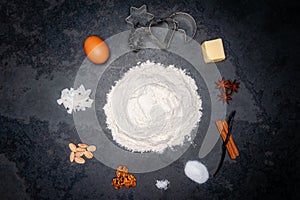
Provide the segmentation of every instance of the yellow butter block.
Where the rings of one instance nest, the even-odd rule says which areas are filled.
[[[206,41],[202,43],[201,48],[202,48],[202,52],[205,63],[216,62],[217,62],[221,61],[225,59],[225,55],[223,45],[222,40],[223,39],[219,38],[218,39]]]

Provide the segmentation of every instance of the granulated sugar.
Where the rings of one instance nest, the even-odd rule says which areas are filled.
[[[163,179],[165,180],[156,180],[156,186],[158,189],[162,189],[167,190],[170,183],[167,179]]]
[[[189,161],[186,163],[184,171],[187,177],[188,177],[192,180],[200,184],[201,184],[207,181],[209,177],[209,174],[207,168],[203,164],[198,161],[194,160],[196,161]]]
[[[194,80],[181,69],[174,67],[174,65],[165,66],[159,63],[147,61],[130,69],[115,85],[107,95],[107,104],[103,107],[107,117],[106,122],[112,133],[113,139],[120,145],[128,150],[136,152],[146,152],[151,151],[161,153],[168,147],[172,149],[177,146],[182,146],[186,140],[191,142],[191,132],[196,127],[202,116],[202,102],[197,92],[197,87]]]

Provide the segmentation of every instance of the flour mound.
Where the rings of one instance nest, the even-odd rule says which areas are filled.
[[[174,65],[165,66],[159,63],[147,61],[130,69],[115,85],[107,95],[107,103],[104,108],[107,126],[111,130],[113,138],[119,145],[131,151],[138,152],[147,152],[151,151],[161,153],[168,147],[172,149],[176,146],[182,146],[186,140],[191,142],[191,132],[196,127],[202,116],[202,102],[197,92],[197,87],[194,80],[181,69],[175,68]]]

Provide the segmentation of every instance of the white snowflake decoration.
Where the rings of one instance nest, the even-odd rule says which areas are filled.
[[[69,114],[72,114],[72,111],[76,112],[81,110],[85,112],[86,108],[90,108],[94,100],[90,99],[89,96],[91,92],[91,90],[90,89],[86,90],[85,89],[83,85],[79,85],[81,86],[76,90],[75,90],[72,88],[70,88],[70,90],[67,88],[61,91],[61,98],[57,100],[57,102],[59,105],[63,104]]]

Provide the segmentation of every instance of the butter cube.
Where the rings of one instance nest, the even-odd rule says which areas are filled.
[[[218,39],[206,41],[202,43],[201,48],[202,48],[202,52],[205,63],[216,62],[217,62],[221,61],[225,59],[225,55],[223,45],[222,40],[223,39],[219,38]]]

